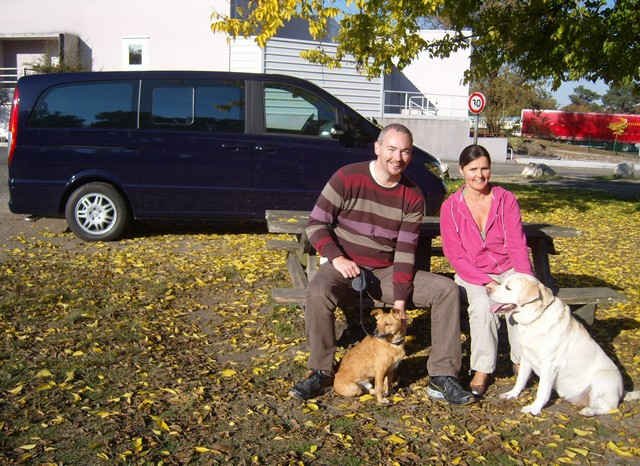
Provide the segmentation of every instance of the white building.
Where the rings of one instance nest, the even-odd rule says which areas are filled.
[[[442,158],[452,158],[468,141],[467,85],[463,84],[463,73],[469,66],[469,51],[456,52],[448,59],[431,59],[425,54],[420,56],[409,66],[390,75],[369,80],[356,71],[353,62],[345,60],[341,69],[331,69],[306,62],[299,55],[300,50],[310,47],[322,47],[330,52],[336,45],[308,41],[302,29],[292,24],[262,49],[251,40],[229,40],[222,34],[213,34],[210,29],[211,15],[214,11],[229,13],[230,0],[184,0],[177,2],[158,0],[65,0],[3,0],[3,14],[0,18],[0,74],[3,88],[12,88],[19,77],[30,72],[32,65],[46,60],[93,71],[131,70],[135,69],[168,70],[242,71],[289,74],[310,80],[342,100],[365,116],[375,118],[381,122],[401,121],[413,129],[418,145]],[[442,35],[445,31],[424,30],[425,38]]]

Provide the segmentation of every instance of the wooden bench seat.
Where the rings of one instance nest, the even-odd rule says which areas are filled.
[[[583,288],[559,288],[557,295],[565,304],[569,305],[573,314],[589,326],[594,324],[595,318],[595,313],[596,309],[599,304],[609,305],[618,302],[622,302],[626,301],[626,296],[620,292],[607,287],[585,287]]]
[[[607,287],[559,288],[550,271],[549,255],[557,254],[553,241],[554,238],[573,238],[579,236],[580,232],[574,228],[542,223],[525,223],[523,227],[531,253],[535,273],[539,280],[557,293],[564,303],[570,306],[573,313],[588,325],[593,325],[597,305],[602,304],[607,305],[627,300],[622,293]],[[296,211],[268,210],[265,215],[269,231],[275,233],[296,234],[297,240],[267,240],[267,249],[287,251],[287,266],[290,275],[292,287],[272,289],[272,297],[276,303],[304,305],[306,288],[318,267],[319,259],[306,237],[304,229],[308,219],[308,212]],[[425,217],[421,226],[419,246],[416,252],[416,266],[429,272],[431,257],[444,255],[440,246],[432,246],[432,240],[440,235],[439,217]],[[384,305],[381,303],[375,303],[376,307]]]
[[[569,305],[573,314],[588,325],[593,325],[595,318],[595,312],[598,304],[608,305],[613,303],[626,301],[626,297],[622,293],[607,287],[585,287],[583,288],[560,288],[557,295],[565,304]],[[272,291],[272,298],[276,303],[285,304],[295,304],[303,306],[305,302],[306,285],[305,287],[275,288]],[[385,306],[383,303],[377,302],[373,304],[377,307]]]

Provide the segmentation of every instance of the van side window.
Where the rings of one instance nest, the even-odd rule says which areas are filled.
[[[196,99],[195,103],[196,121],[197,129],[209,131],[244,132],[245,112],[244,93],[244,89],[241,85],[225,84],[220,84],[216,85],[198,85],[196,88]]]
[[[191,125],[194,121],[194,111],[193,107],[194,97],[194,91],[193,87],[179,86],[171,87],[156,87],[152,90],[151,121],[154,126],[186,126]]]
[[[216,82],[178,82],[149,80],[143,82],[143,109],[141,113],[141,128],[170,128],[176,130],[215,132],[244,132],[244,87],[238,83]]]
[[[306,90],[285,84],[265,83],[264,87],[265,115],[265,128],[267,132],[327,137],[331,137],[331,130],[336,123],[337,109],[315,95]]]
[[[115,129],[136,128],[137,81],[115,81],[113,82],[96,82],[61,85],[52,88],[41,97],[35,107],[29,119],[29,126],[39,128],[111,128]]]

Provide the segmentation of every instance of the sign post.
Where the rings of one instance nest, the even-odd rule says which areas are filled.
[[[468,108],[471,113],[475,114],[474,131],[474,137],[473,144],[477,144],[478,136],[478,132],[479,114],[484,110],[486,103],[486,99],[483,93],[479,92],[473,92],[468,99]]]

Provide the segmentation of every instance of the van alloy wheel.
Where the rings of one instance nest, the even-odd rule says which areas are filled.
[[[79,226],[88,234],[104,234],[109,232],[114,226],[117,220],[117,210],[111,199],[99,193],[89,193],[81,198],[75,206],[75,219]]]
[[[98,182],[93,182],[81,186],[72,193],[66,205],[65,214],[69,228],[78,236],[87,241],[107,241],[116,239],[121,236],[128,223],[129,211],[126,203],[118,191],[112,186],[106,183]]]

